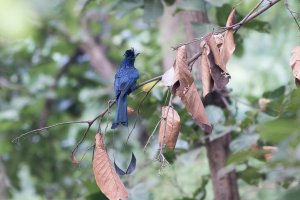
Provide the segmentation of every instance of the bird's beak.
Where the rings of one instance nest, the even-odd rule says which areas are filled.
[[[135,59],[139,54],[141,53],[136,53],[135,55]]]

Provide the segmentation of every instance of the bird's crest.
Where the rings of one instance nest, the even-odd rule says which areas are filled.
[[[134,58],[138,55],[140,54],[135,52],[134,48],[132,48],[128,50],[127,49],[124,55],[125,57],[130,58]]]

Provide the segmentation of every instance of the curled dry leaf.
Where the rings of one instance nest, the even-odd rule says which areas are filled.
[[[174,67],[172,67],[164,73],[162,77],[162,82],[165,87],[170,87],[174,84],[174,80],[175,74]],[[175,61],[174,64],[175,66]]]
[[[210,63],[208,58],[209,50],[208,46],[203,40],[201,43],[202,54],[200,59],[200,63],[201,69],[200,67],[201,72],[202,90],[202,96],[204,97],[209,93],[211,92],[213,86],[213,82],[210,71]]]
[[[230,76],[226,68],[226,66],[233,53],[235,49],[234,37],[233,36],[234,30],[231,28],[227,28],[229,29],[225,31],[224,37],[220,34],[216,35],[210,35],[204,38],[205,41],[208,45],[210,52],[208,55],[208,59],[210,64],[210,70],[211,76],[217,89],[222,89],[228,84],[230,77]],[[235,8],[230,14],[228,17],[226,25],[228,27],[232,26],[235,22]],[[204,49],[201,46],[202,50]],[[207,94],[206,92],[205,90],[205,94]]]
[[[202,102],[198,93],[193,77],[191,73],[188,69],[188,65],[186,48],[187,47],[183,46],[178,49],[176,58],[176,62],[174,66],[175,74],[175,82],[172,89],[173,93],[180,97],[185,106],[187,110],[192,116],[196,123],[206,132],[210,133],[212,129],[210,124]]]
[[[212,54],[214,59],[214,63],[220,68],[221,68],[222,71],[228,73],[225,66],[222,61],[221,59],[220,50],[217,44],[216,40],[214,36],[210,36],[212,37],[209,37],[208,41],[208,45]],[[222,45],[221,46],[222,48]]]
[[[215,62],[214,56],[213,56],[211,52],[208,56],[208,58],[210,65],[209,64],[210,68],[211,76],[213,80],[214,84],[214,87],[220,90],[224,89],[227,84],[228,84],[230,77],[230,75],[222,70]]]
[[[185,105],[185,106],[187,110],[192,116],[193,118],[196,122],[206,133],[209,133],[213,130],[209,121],[202,102],[197,90],[195,83],[193,82],[189,89],[188,89],[186,93],[181,99]]]
[[[214,82],[214,86],[218,89],[222,89],[228,84],[230,76],[226,69],[226,67],[223,63],[221,57],[219,48],[217,44],[214,36],[210,36],[205,38],[205,42],[206,42],[209,48],[208,61],[210,64],[210,70],[211,76]]]
[[[296,82],[296,84],[300,82],[300,46],[295,47],[292,51],[292,55],[290,61],[290,65],[291,65],[294,77],[298,80],[294,81]]]
[[[160,126],[159,135],[159,144],[165,146],[169,148],[175,148],[176,143],[178,138],[180,127],[180,118],[177,112],[171,107],[165,106],[163,107],[162,108],[162,118]]]
[[[96,181],[96,182],[98,186],[105,196],[112,200],[122,200],[127,199],[128,195],[127,191],[124,185],[121,181],[119,177],[116,173],[113,165],[107,153],[102,135],[98,133],[97,133],[95,137],[96,141],[96,150],[93,161],[93,170]]]
[[[235,49],[234,36],[233,37],[234,31],[231,27],[230,29],[226,30],[224,36],[224,40],[223,44],[220,49],[220,54],[222,65],[222,66],[226,66],[233,53]],[[231,13],[229,15],[227,20],[226,27],[228,27],[232,26],[235,22],[235,9],[233,9]]]
[[[187,54],[186,47],[187,46],[181,46],[177,51],[176,59],[173,66],[175,71],[174,82],[172,90],[173,93],[180,97],[184,96],[188,89],[192,84],[194,81],[193,77],[191,73],[188,68]]]

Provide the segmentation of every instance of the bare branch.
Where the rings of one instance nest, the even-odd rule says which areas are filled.
[[[285,6],[288,11],[289,11],[295,22],[299,30],[300,33],[300,25],[296,18],[297,17],[293,14],[300,14],[298,13],[297,13],[291,10],[288,3],[288,0],[285,1]]]
[[[212,34],[223,34],[226,30],[231,29],[238,31],[242,25],[253,20],[253,19],[257,17],[276,4],[282,0],[268,0],[269,3],[262,7],[257,11],[255,13],[255,10],[257,10],[265,0],[261,0],[243,19],[239,22],[231,26],[225,27],[220,27],[221,31],[213,32],[215,33],[210,33],[206,34],[200,38],[193,39],[192,41],[185,43],[180,44],[175,47],[171,47],[174,49],[172,50],[177,50],[180,46],[191,44],[195,42],[201,41],[206,37]]]
[[[40,131],[49,129],[59,126],[73,124],[81,123],[85,123],[89,124],[91,122],[89,121],[68,121],[70,122],[65,122],[59,123],[49,126],[33,130],[27,132],[22,134],[19,136],[14,138],[12,141],[14,144],[17,140],[18,141],[22,138],[33,133],[39,132]]]
[[[157,84],[160,80],[157,80],[153,85],[147,92],[143,98],[140,102],[138,106],[137,112],[137,116],[134,123],[133,127],[130,132],[127,138],[126,143],[127,144],[130,137],[132,133],[136,126],[136,124],[138,120],[140,117],[140,110],[143,103],[149,94],[152,90]]]
[[[143,149],[144,153],[148,145],[149,144],[151,139],[156,131],[162,119],[160,119],[157,123],[154,129],[148,139],[144,147],[144,151]]]

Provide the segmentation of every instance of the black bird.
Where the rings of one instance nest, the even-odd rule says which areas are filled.
[[[115,129],[120,123],[124,126],[128,126],[127,104],[127,96],[134,90],[136,86],[136,82],[139,77],[139,73],[137,69],[136,69],[134,65],[135,59],[139,53],[135,53],[134,48],[127,50],[124,55],[124,58],[121,63],[119,69],[116,74],[115,76],[114,87],[114,92],[116,99],[117,103],[117,107],[114,121],[111,127],[111,129]]]

